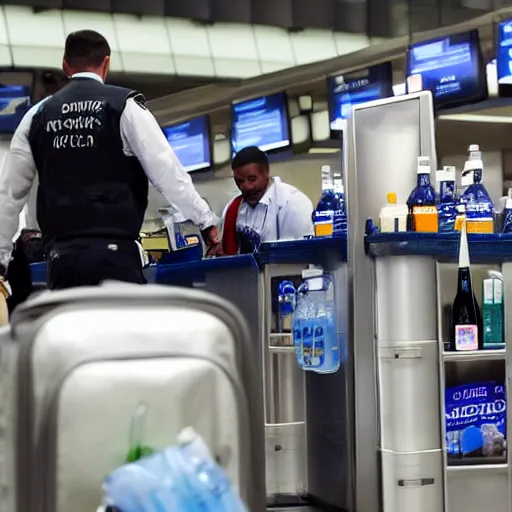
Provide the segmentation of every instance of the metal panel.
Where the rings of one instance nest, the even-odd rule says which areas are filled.
[[[210,0],[210,8],[212,20],[218,21],[242,23],[251,23],[251,0]]]
[[[63,0],[63,9],[78,9],[98,11],[111,12],[112,10],[111,0]]]
[[[115,12],[123,12],[137,14],[143,14],[159,16],[165,16],[165,0],[144,0],[143,2],[140,0],[111,0],[112,6],[112,10]]]
[[[334,0],[314,0],[314,3],[309,0],[293,0],[293,20],[296,27],[310,28],[329,29],[333,29],[334,11]]]
[[[188,0],[184,1],[178,0],[166,0],[165,7],[165,15],[167,16],[183,18],[187,18],[195,20],[210,20],[211,15],[210,2],[209,0]]]
[[[348,217],[351,229],[348,234],[349,302],[349,343],[354,347],[355,419],[357,435],[355,439],[356,477],[356,509],[368,512],[377,512],[381,510],[378,454],[376,448],[378,441],[377,425],[378,421],[376,389],[376,377],[375,286],[373,261],[364,252],[364,234],[366,219],[377,218],[386,192],[393,189],[401,197],[406,197],[414,184],[414,169],[417,156],[421,153],[432,158],[435,167],[434,127],[432,97],[428,92],[413,95],[374,102],[355,108],[350,122],[349,135],[350,139],[346,181],[347,189]],[[393,168],[393,174],[386,171]]]
[[[358,1],[342,0],[336,0],[334,8],[334,30],[343,32],[356,33],[361,33],[366,34],[368,31],[368,2],[365,0]]]
[[[252,22],[256,24],[271,25],[275,25],[288,28],[293,26],[293,0],[281,0],[277,2],[274,0],[253,0],[252,5]]]

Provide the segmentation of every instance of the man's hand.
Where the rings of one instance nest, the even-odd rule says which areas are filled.
[[[216,226],[211,226],[201,232],[203,238],[207,247],[206,257],[214,257],[223,255],[218,229]]]

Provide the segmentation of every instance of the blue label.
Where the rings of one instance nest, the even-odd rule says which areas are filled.
[[[467,455],[476,456],[505,456],[506,412],[506,399],[504,386],[491,383],[476,383],[446,389],[445,396],[446,440],[447,450],[450,455],[461,456]]]
[[[302,329],[302,359],[304,368],[309,368],[312,366],[313,348],[313,327],[310,325],[305,325]]]
[[[324,326],[320,325],[315,325],[314,332],[312,352],[311,367],[316,368],[323,366],[325,358],[325,330]]]

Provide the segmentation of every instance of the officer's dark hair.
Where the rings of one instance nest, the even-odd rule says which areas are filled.
[[[231,167],[233,170],[242,166],[254,163],[269,168],[269,161],[266,153],[261,150],[255,146],[249,146],[239,151],[235,156],[232,161]]]
[[[76,69],[95,68],[101,65],[106,56],[111,56],[111,48],[106,38],[97,32],[92,30],[81,30],[69,34],[66,40],[65,46],[64,59],[71,68]]]

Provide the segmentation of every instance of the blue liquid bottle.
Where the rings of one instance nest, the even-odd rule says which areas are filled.
[[[333,178],[334,201],[333,224],[333,236],[346,234],[347,230],[347,219],[343,179],[341,173],[334,173]]]
[[[411,193],[407,201],[413,230],[419,232],[438,232],[438,219],[436,203],[436,193],[430,182],[430,161],[429,157],[418,157],[417,176],[417,185]]]
[[[316,209],[313,213],[313,221],[315,233],[317,237],[333,235],[334,223],[335,198],[333,177],[331,171],[331,167],[328,165],[324,165],[321,170],[322,174],[322,195]]]
[[[468,159],[465,164],[461,181],[463,187],[467,187],[461,197],[461,202],[465,207],[467,233],[494,233],[494,204],[483,184],[483,164],[481,152],[478,145],[471,145],[468,150],[469,154]],[[457,226],[460,231],[461,226]]]
[[[438,222],[440,233],[452,233],[455,229],[455,224],[457,215],[456,206],[455,184],[456,178],[456,168],[453,166],[444,166],[442,170],[437,171],[436,176],[439,186]]]

